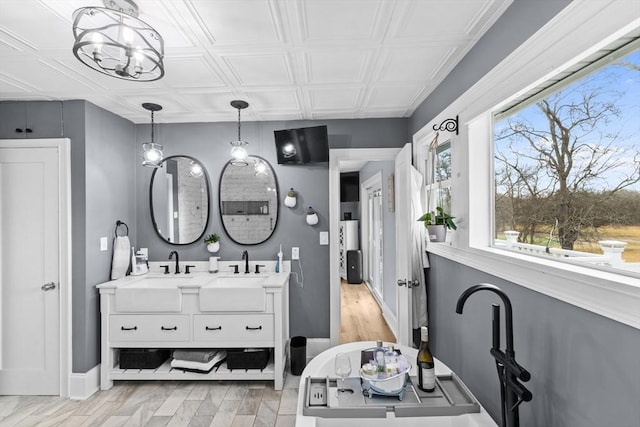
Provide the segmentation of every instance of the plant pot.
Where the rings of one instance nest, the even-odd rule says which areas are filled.
[[[427,225],[427,229],[430,241],[433,242],[444,242],[446,237],[446,232],[447,230],[445,225]]]
[[[218,242],[214,242],[216,243],[211,243],[207,244],[207,250],[212,253],[214,253],[218,252],[220,248],[220,243]]]

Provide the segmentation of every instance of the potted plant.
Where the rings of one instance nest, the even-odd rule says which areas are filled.
[[[220,242],[219,244],[220,237],[216,234],[209,234],[204,240],[204,242],[207,246],[207,250],[212,253],[217,253],[220,248]]]
[[[455,218],[445,212],[441,206],[436,207],[436,212],[430,212],[426,213],[419,218],[418,221],[423,221],[425,227],[427,228],[430,240],[434,242],[443,242],[445,239],[447,229],[456,230],[457,228],[453,219]]]

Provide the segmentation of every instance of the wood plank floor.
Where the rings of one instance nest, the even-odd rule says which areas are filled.
[[[288,374],[282,391],[273,390],[273,381],[117,381],[111,390],[97,392],[85,401],[73,400],[52,396],[0,396],[0,426],[99,426],[112,427],[137,426],[240,427],[294,427],[295,421],[299,377]]]
[[[343,280],[341,283],[341,305],[340,344],[359,341],[369,341],[382,340],[386,342],[397,342],[395,337],[385,321],[380,307],[364,282],[360,284],[350,284]]]

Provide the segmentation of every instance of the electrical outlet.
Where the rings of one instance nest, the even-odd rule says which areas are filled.
[[[291,255],[292,260],[299,260],[299,247],[292,247],[292,257]]]
[[[327,404],[326,391],[326,385],[323,383],[310,384],[310,389],[309,406],[324,406]]]

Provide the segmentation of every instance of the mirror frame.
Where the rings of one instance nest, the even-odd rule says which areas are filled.
[[[224,173],[231,164],[232,160],[227,161],[221,171],[218,186],[218,207],[220,215],[220,220],[225,233],[234,243],[244,246],[255,246],[264,243],[272,237],[276,230],[278,225],[280,214],[280,194],[279,185],[275,169],[273,167],[269,161],[260,156],[250,154],[247,158],[255,158],[259,159],[267,164],[272,172],[276,190],[276,214],[273,228],[271,232],[264,240],[254,243],[243,243],[236,240],[230,235],[225,225],[225,222],[223,218],[222,201],[220,196],[222,185],[222,181]]]
[[[159,168],[154,169],[149,184],[149,206],[152,223],[154,230],[159,238],[166,243],[177,246],[184,246],[193,244],[202,239],[205,234],[208,227],[211,215],[210,213],[212,204],[211,197],[212,195],[210,182],[207,169],[204,166],[201,161],[191,156],[185,155],[172,155],[163,159],[161,163],[162,164],[168,160],[175,158],[186,158],[201,164],[203,171],[203,175],[207,189],[208,203],[206,220],[201,234],[193,241],[186,243],[182,243],[170,242],[158,231],[158,227],[154,213],[153,202],[153,185],[157,172]]]

